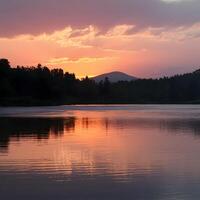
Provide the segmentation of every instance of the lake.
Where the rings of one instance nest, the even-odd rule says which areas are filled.
[[[111,106],[101,105],[89,105],[81,106],[76,106],[41,107],[29,108],[0,108],[0,199],[5,200],[41,200],[45,199],[70,200],[135,200],[200,200],[200,106],[196,105],[115,105]]]

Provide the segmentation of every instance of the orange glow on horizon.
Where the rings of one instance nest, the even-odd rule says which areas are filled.
[[[121,71],[139,77],[152,77],[170,74],[171,75],[176,74],[175,70],[179,72],[186,72],[186,68],[183,66],[191,66],[195,68],[199,62],[195,52],[199,52],[199,46],[200,38],[196,38],[188,40],[187,36],[195,32],[199,31],[199,24],[195,25],[189,28],[178,28],[174,30],[164,32],[162,28],[149,28],[141,32],[129,34],[126,33],[134,27],[126,24],[124,25],[119,25],[109,30],[105,33],[100,34],[100,31],[92,25],[82,29],[74,29],[70,27],[66,27],[65,29],[56,31],[50,34],[32,35],[28,34],[24,35],[20,35],[10,38],[0,38],[1,54],[2,57],[8,58],[13,66],[19,65],[30,66],[35,66],[39,63],[46,65],[51,68],[57,68],[59,67],[71,73],[75,73],[78,78],[89,76],[89,77],[113,71]],[[190,46],[193,50],[189,53]]]

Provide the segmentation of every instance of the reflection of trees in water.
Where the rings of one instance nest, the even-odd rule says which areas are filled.
[[[73,117],[68,118],[0,118],[0,150],[6,150],[9,145],[9,141],[12,139],[18,140],[21,138],[32,138],[40,140],[44,139],[48,139],[50,135],[52,135],[60,137],[66,132],[74,131],[77,121],[81,121],[82,127],[83,129],[87,129],[91,127],[96,126],[101,128],[107,132],[108,129],[131,129],[136,130],[139,132],[145,129],[153,130],[152,129],[164,130],[171,133],[178,133],[185,132],[192,133],[199,136],[200,134],[200,119],[181,119],[171,118],[167,119],[145,118],[128,118],[123,119],[99,118],[94,119],[85,117],[83,118],[77,119]]]
[[[181,133],[185,132],[191,134],[191,133],[196,136],[200,136],[200,120],[198,119],[177,119],[173,120],[163,120],[161,124],[161,129],[164,129],[168,131],[168,132],[177,133]]]
[[[148,118],[150,117],[144,118],[137,117],[132,118],[128,117],[130,118],[121,118],[123,119],[117,118],[112,118],[114,119],[108,118],[104,118],[101,122],[101,126],[107,131],[110,129],[115,129],[119,130],[128,129],[135,130],[139,133],[140,131],[149,130],[149,131],[156,130],[161,132],[164,131],[169,132],[167,133],[178,134],[183,133],[192,134],[196,136],[200,136],[200,119],[196,118],[190,118],[192,119],[186,118]],[[88,120],[88,124],[90,125],[90,120]],[[94,126],[94,121],[92,123]]]
[[[151,118],[147,117],[139,118],[141,117],[127,118],[111,118],[107,117],[103,118],[92,118],[84,117],[82,118],[77,120],[77,121],[81,120],[83,130],[84,129],[88,129],[95,126],[101,128],[106,131],[110,129],[131,129],[140,131],[147,129],[148,130],[156,129],[160,131],[166,131],[171,133],[175,133],[188,132],[189,134],[200,135],[200,119],[196,118],[190,118],[192,119],[186,118]]]
[[[194,119],[174,118],[166,119],[168,118],[165,118],[161,119],[155,119],[141,120],[136,122],[137,126],[139,126],[142,124],[148,128],[158,128],[158,129],[166,131],[170,133],[180,133],[184,132],[191,133],[195,135],[200,135],[200,119]]]
[[[65,131],[69,131],[74,130],[75,126],[75,119],[76,118],[73,117],[64,119],[60,118],[0,118],[0,150],[5,150],[8,148],[10,139],[13,139],[18,140],[21,138],[25,138],[29,137],[34,138],[40,140],[44,139],[48,139],[51,134],[55,136],[59,136],[63,135]]]
[[[168,131],[166,132],[177,133],[186,132],[191,133],[195,135],[200,136],[200,119],[176,118],[162,118],[164,119],[156,118],[151,118],[153,119],[147,118],[134,118],[130,119],[123,119],[109,120],[105,120],[105,126],[109,126],[108,125],[112,127],[114,126],[120,128],[131,128],[139,130],[137,131],[144,129],[158,129],[162,131],[163,130]]]

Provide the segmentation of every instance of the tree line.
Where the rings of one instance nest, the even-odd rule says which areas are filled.
[[[159,104],[186,103],[200,103],[200,69],[194,72],[181,75],[176,75],[172,77],[166,77],[158,79],[140,79],[133,81],[120,81],[116,83],[112,83],[106,78],[105,80],[98,83],[87,77],[80,80],[76,78],[75,74],[71,74],[60,69],[50,69],[39,64],[37,67],[28,67],[18,66],[13,69],[7,59],[0,59],[0,106],[31,105],[49,105],[72,104],[106,103],[112,104],[127,103],[132,103],[145,104],[150,103],[154,104],[159,103]]]

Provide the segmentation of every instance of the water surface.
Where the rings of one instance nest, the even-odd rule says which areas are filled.
[[[125,199],[164,200],[179,199],[183,200],[192,199],[200,199],[200,106],[181,105],[145,105],[119,105],[113,106],[99,105],[87,106],[69,106],[26,108],[0,108],[0,195],[3,200],[17,199],[21,200],[32,199],[48,199],[93,200],[98,199],[112,200]]]

